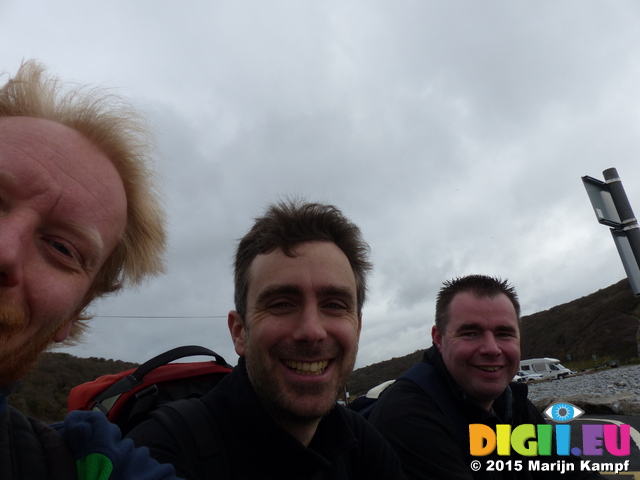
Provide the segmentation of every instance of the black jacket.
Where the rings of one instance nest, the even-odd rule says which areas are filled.
[[[545,420],[532,403],[527,398],[527,385],[512,383],[500,397],[494,401],[491,413],[466,397],[464,392],[447,372],[439,352],[434,346],[424,353],[423,361],[432,365],[438,373],[435,377],[439,383],[439,387],[450,396],[450,400],[458,415],[454,418],[447,417],[433,400],[417,385],[407,380],[399,380],[384,391],[368,418],[394,448],[401,460],[404,472],[410,480],[425,479],[523,479],[548,479],[569,480],[593,478],[602,478],[599,474],[579,471],[579,461],[575,466],[575,471],[562,474],[554,472],[528,472],[528,459],[537,459],[543,462],[554,462],[559,459],[569,462],[573,457],[542,456],[538,457],[523,457],[514,452],[509,456],[498,457],[496,453],[485,457],[470,457],[468,435],[462,442],[453,422],[463,422],[467,424],[485,424],[495,429],[495,424],[509,424],[513,427],[523,424],[545,424]],[[486,471],[489,459],[503,461],[512,460],[510,472],[506,467],[501,471]],[[481,460],[482,468],[475,473],[470,467],[472,460]],[[515,471],[515,460],[522,461],[522,470]]]
[[[366,420],[357,414],[339,406],[322,419],[308,448],[275,423],[260,403],[249,382],[244,361],[241,357],[238,366],[202,399],[213,417],[220,433],[222,443],[225,447],[229,469],[233,479],[333,479],[404,479],[398,458],[381,436]],[[176,441],[157,419],[152,418],[134,429],[129,435],[136,445],[149,447],[152,456],[162,463],[171,463],[175,466],[177,475],[188,480],[201,480],[193,473],[199,469],[189,464]],[[219,471],[206,473],[203,478],[225,479]]]
[[[24,480],[39,479],[74,480],[78,478],[76,468],[71,452],[62,435],[42,422],[28,417],[9,405],[7,397],[11,388],[0,389],[0,480]]]

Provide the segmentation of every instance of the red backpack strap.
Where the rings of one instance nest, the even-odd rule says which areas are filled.
[[[133,372],[114,383],[101,393],[96,396],[89,410],[96,410],[108,415],[111,410],[121,395],[129,391],[142,383],[146,375],[157,368],[173,361],[184,357],[204,355],[205,356],[213,356],[218,364],[231,368],[223,358],[213,351],[207,348],[199,346],[192,345],[190,346],[183,346],[175,348],[156,356],[141,365]]]

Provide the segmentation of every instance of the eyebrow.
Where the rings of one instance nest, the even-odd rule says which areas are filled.
[[[102,257],[104,252],[104,244],[101,236],[96,229],[71,221],[63,222],[59,225],[62,229],[70,232],[81,239],[88,247],[82,251],[89,253],[83,256],[85,267],[89,269],[94,269]],[[14,175],[6,171],[0,170],[0,185],[6,188],[15,189],[19,188],[19,183]]]
[[[321,287],[316,290],[317,295],[328,297],[334,296],[337,297],[347,298],[355,302],[356,294],[350,288],[331,285],[327,286]]]
[[[272,285],[263,290],[257,297],[257,301],[259,302],[268,297],[274,296],[282,294],[287,294],[302,295],[302,290],[298,287],[294,285]]]
[[[459,326],[455,331],[474,330],[483,330],[484,328],[478,323],[473,322],[469,323],[466,323]],[[495,331],[498,332],[517,333],[519,330],[511,326],[501,325],[497,327],[496,326]]]
[[[88,252],[88,256],[83,255],[83,259],[86,267],[89,269],[95,268],[100,260],[102,259],[104,251],[104,244],[101,236],[96,229],[71,221],[60,224],[62,228],[70,232],[81,239],[88,246],[82,250]]]
[[[303,294],[302,289],[295,285],[284,284],[286,285],[275,285],[268,287],[259,294],[256,300],[258,304],[265,302],[269,298],[280,295],[289,295],[302,296]],[[343,298],[347,298],[355,303],[355,293],[349,288],[332,285],[327,285],[315,289],[315,293],[319,296],[324,297],[333,296]]]

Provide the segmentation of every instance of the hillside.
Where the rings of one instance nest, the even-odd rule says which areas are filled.
[[[381,362],[360,368],[354,371],[348,384],[348,389],[352,400],[365,393],[371,388],[387,380],[393,379],[398,377],[413,365],[421,360],[424,350],[418,350],[408,355],[397,357]]]
[[[640,303],[635,297],[626,279],[611,286],[571,302],[522,318],[522,358],[530,358],[547,356],[565,360],[570,353],[574,361],[588,360],[594,354],[600,357],[612,357],[623,359],[637,356],[637,343],[636,336],[640,322]]]
[[[522,358],[529,358],[549,356],[565,360],[570,353],[574,361],[588,360],[594,354],[601,358],[616,358],[623,360],[637,356],[636,336],[639,327],[640,301],[634,297],[626,279],[611,286],[571,302],[522,318]],[[136,364],[99,358],[80,358],[64,353],[46,353],[42,357],[36,370],[22,381],[20,388],[10,398],[10,402],[26,414],[51,422],[62,420],[66,413],[66,399],[72,387],[100,376],[133,368]],[[352,399],[384,381],[395,378],[421,359],[423,349],[401,357],[395,358],[361,368],[354,372],[348,386]]]
[[[579,299],[557,306],[545,311],[522,317],[521,322],[521,346],[522,358],[551,357],[565,361],[569,353],[574,361],[589,360],[594,353],[599,358],[616,358],[622,360],[637,356],[636,335],[640,326],[640,311],[640,300],[636,299],[629,285],[628,279],[624,279],[616,284]],[[405,356],[385,361],[358,369],[352,375],[348,388],[352,399],[365,393],[371,388],[387,380],[395,378],[420,359],[424,349]]]
[[[115,360],[107,360],[103,358],[80,358],[64,353],[45,352],[41,357],[36,370],[22,380],[18,389],[9,398],[11,404],[27,415],[40,419],[48,423],[52,423],[63,419],[67,412],[67,398],[71,389],[75,386],[103,375],[115,373],[137,367],[137,364]]]

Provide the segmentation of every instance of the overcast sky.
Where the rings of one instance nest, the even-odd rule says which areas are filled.
[[[597,223],[580,177],[586,174],[601,179],[603,170],[616,166],[633,207],[640,213],[640,3],[633,1],[371,1],[170,1],[0,0],[0,70],[14,74],[23,59],[38,58],[63,79],[115,88],[147,113],[158,135],[158,160],[170,221],[169,272],[139,289],[96,304],[92,332],[83,346],[63,350],[78,355],[141,361],[174,346],[197,343],[214,349],[235,365],[236,359],[226,324],[233,296],[231,263],[235,244],[268,203],[292,194],[335,205],[360,226],[370,246],[375,265],[366,306],[357,367],[429,347],[435,296],[443,280],[473,272],[507,277],[518,290],[525,315],[538,312],[609,286],[626,276],[607,228]],[[125,316],[176,317],[172,318],[110,318]]]

